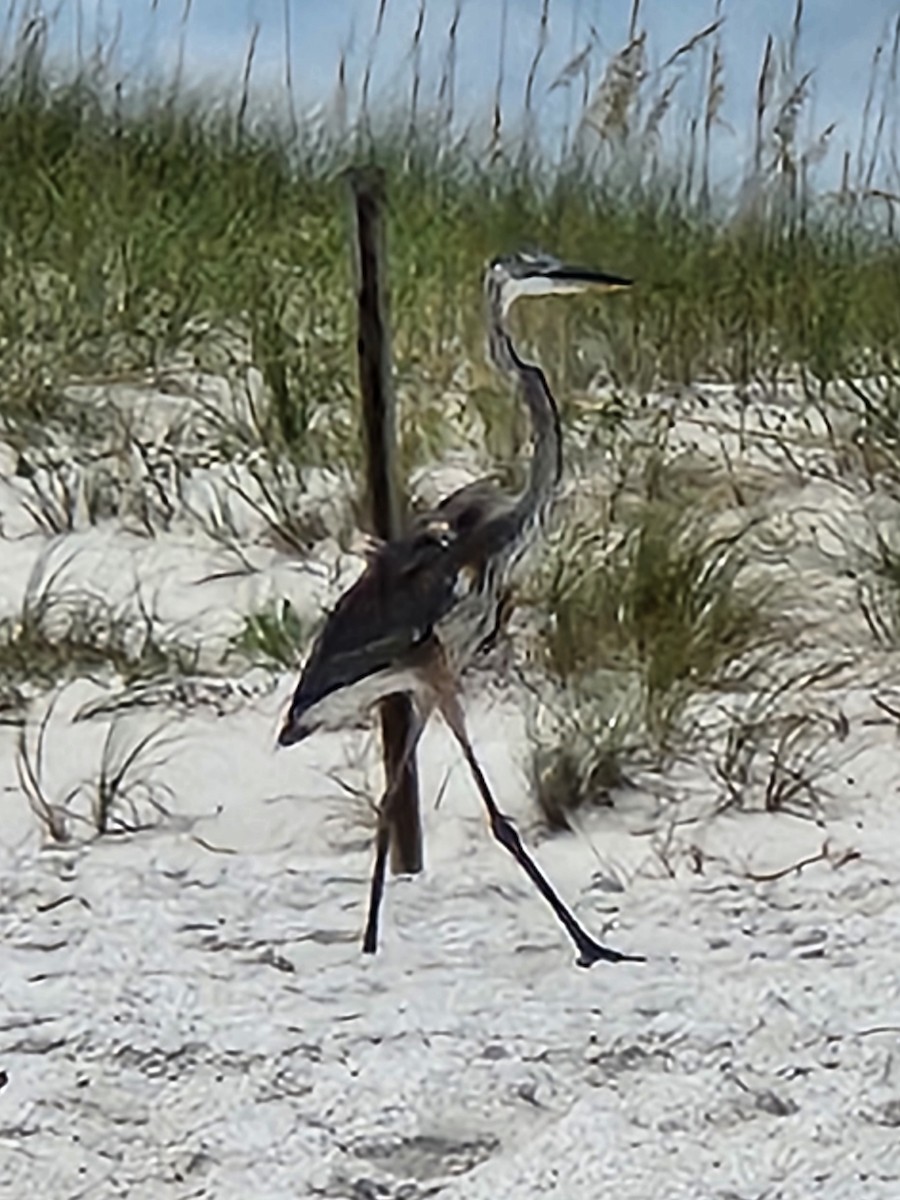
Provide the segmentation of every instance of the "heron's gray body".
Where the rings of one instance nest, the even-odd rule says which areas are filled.
[[[363,717],[372,704],[385,695],[403,690],[420,700],[421,681],[416,669],[420,651],[433,639],[439,641],[451,670],[460,672],[496,630],[502,590],[513,555],[507,536],[511,501],[484,480],[457,492],[432,511],[417,516],[407,537],[376,546],[361,577],[340,599],[315,643],[301,677],[282,736],[281,743],[296,742],[317,728],[340,728]]]
[[[520,359],[505,324],[508,308],[519,295],[578,290],[593,283],[608,288],[626,286],[627,281],[584,269],[569,268],[547,257],[520,255],[490,263],[485,279],[489,357],[495,366],[513,379],[531,418],[533,449],[527,485],[519,495],[504,495],[491,480],[480,480],[457,491],[431,511],[415,517],[406,536],[376,547],[362,576],[338,602],[317,639],[301,677],[278,741],[285,745],[296,742],[317,728],[336,728],[361,715],[377,699],[398,690],[418,697],[422,680],[416,670],[417,656],[429,639],[437,639],[452,671],[462,672],[496,629],[500,607],[514,573],[550,508],[562,470],[561,432],[557,406],[540,367]]]
[[[561,475],[561,434],[558,410],[541,369],[520,359],[504,323],[509,306],[520,295],[575,291],[594,284],[610,289],[627,285],[627,281],[582,268],[569,268],[553,259],[520,255],[490,263],[485,279],[489,356],[496,367],[513,378],[531,417],[533,449],[527,483],[520,495],[506,496],[485,479],[457,491],[431,511],[415,517],[404,537],[374,547],[362,576],[339,600],[313,646],[279,735],[280,745],[291,745],[317,729],[342,726],[385,696],[404,691],[417,701],[419,716],[405,752],[411,753],[432,709],[437,706],[460,746],[484,802],[493,836],[515,857],[552,908],[576,946],[580,966],[628,958],[594,941],[564,904],[524,848],[514,826],[499,810],[472,748],[458,694],[458,676],[498,628],[505,607],[510,579],[547,513]],[[364,950],[374,953],[390,837],[391,784],[381,802]]]

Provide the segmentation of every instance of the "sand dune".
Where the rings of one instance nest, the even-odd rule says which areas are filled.
[[[331,1197],[346,1200],[480,1200],[537,1196],[579,1200],[667,1197],[890,1198],[900,1195],[900,925],[897,725],[876,702],[888,685],[883,662],[856,652],[853,666],[819,688],[814,704],[834,718],[834,738],[820,749],[820,799],[798,815],[764,812],[751,783],[748,811],[726,810],[711,750],[658,776],[641,773],[610,807],[583,815],[578,833],[546,837],[529,798],[527,726],[522,695],[487,674],[469,680],[467,701],[476,744],[500,798],[582,919],[616,948],[648,955],[648,963],[581,971],[541,900],[486,832],[475,792],[446,732],[435,724],[422,745],[422,793],[426,801],[427,869],[419,879],[390,881],[379,956],[359,954],[378,773],[373,738],[363,730],[317,737],[292,751],[273,751],[273,735],[295,675],[210,673],[115,716],[104,710],[110,681],[77,679],[32,699],[26,734],[32,747],[47,707],[42,787],[64,813],[70,842],[51,845],[16,776],[18,725],[0,726],[0,1070],[0,1195],[56,1198]],[[312,621],[360,565],[337,541],[321,541],[304,567],[244,531],[254,571],[228,578],[229,552],[186,520],[151,540],[109,521],[52,539],[29,522],[23,483],[8,470],[3,485],[3,615],[18,612],[38,564],[73,591],[94,590],[119,610],[145,595],[162,628],[199,640],[213,665],[249,610],[285,595]],[[135,768],[130,817],[141,831],[89,837],[92,798],[105,753],[120,757],[153,729],[161,732]],[[812,535],[806,560],[795,526],[793,573],[822,572],[809,600],[832,614],[834,645],[850,631],[847,582]],[[794,522],[843,490],[795,491]]]

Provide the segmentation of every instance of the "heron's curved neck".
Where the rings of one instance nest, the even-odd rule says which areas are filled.
[[[527,407],[530,416],[533,447],[528,481],[516,504],[517,523],[522,527],[540,520],[552,501],[562,473],[562,438],[558,407],[540,367],[520,359],[507,328],[499,294],[488,294],[488,348],[490,359],[496,368],[514,380]]]

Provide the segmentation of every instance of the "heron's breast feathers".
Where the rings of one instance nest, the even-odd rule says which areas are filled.
[[[500,576],[510,537],[508,505],[482,481],[460,491],[436,509],[417,518],[407,537],[370,546],[363,575],[339,600],[314,643],[293,699],[292,712],[296,717],[329,694],[383,671],[401,669],[415,664],[418,649],[435,635],[463,666],[469,650],[483,639],[485,626],[494,622],[493,582]]]

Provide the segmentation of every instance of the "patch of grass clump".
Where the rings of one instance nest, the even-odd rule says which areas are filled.
[[[174,738],[166,725],[138,730],[126,719],[116,715],[109,721],[96,770],[90,777],[59,792],[48,781],[48,738],[56,706],[64,692],[61,688],[54,694],[36,727],[23,724],[17,739],[16,767],[21,787],[36,818],[49,839],[60,844],[76,840],[88,840],[110,834],[126,835],[157,826],[169,815],[169,803],[173,797],[171,789],[157,778],[159,770],[167,764]]]
[[[745,546],[747,527],[730,534],[716,533],[704,514],[652,501],[639,501],[623,527],[604,532],[582,522],[563,534],[543,596],[549,616],[545,636],[546,661],[553,674],[562,679],[582,678],[601,668],[638,673],[644,689],[648,728],[662,739],[671,721],[673,700],[714,684],[771,636],[773,615],[769,586],[747,578],[748,556]]]
[[[0,620],[0,693],[24,697],[25,688],[51,688],[76,677],[117,675],[128,685],[140,679],[188,675],[196,671],[200,651],[161,634],[148,614],[115,609],[104,597],[82,589],[53,589],[54,575],[42,582],[35,574],[18,615]]]
[[[615,792],[630,785],[632,771],[646,756],[639,682],[617,671],[603,671],[581,681],[569,681],[533,723],[532,740],[536,747],[532,762],[534,796],[543,817],[550,829],[571,829],[573,814],[584,807],[612,805]]]
[[[858,596],[861,612],[876,643],[886,649],[896,650],[900,645],[900,550],[896,543],[896,538],[887,536],[877,529],[874,533],[874,547],[860,555],[862,571],[858,591]]]
[[[747,523],[732,533],[721,533],[703,509],[643,497],[624,506],[618,524],[607,528],[581,516],[560,535],[538,589],[543,618],[539,640],[544,664],[560,693],[535,731],[536,801],[551,827],[566,827],[573,812],[586,805],[609,803],[615,790],[627,785],[635,767],[661,763],[691,742],[691,726],[685,715],[692,698],[715,690],[745,685],[776,639],[778,606],[771,585],[751,569]]]
[[[231,640],[231,652],[239,654],[250,659],[252,663],[269,666],[297,667],[302,649],[309,641],[311,631],[298,615],[288,599],[284,598],[259,611],[246,617],[242,628]]]

